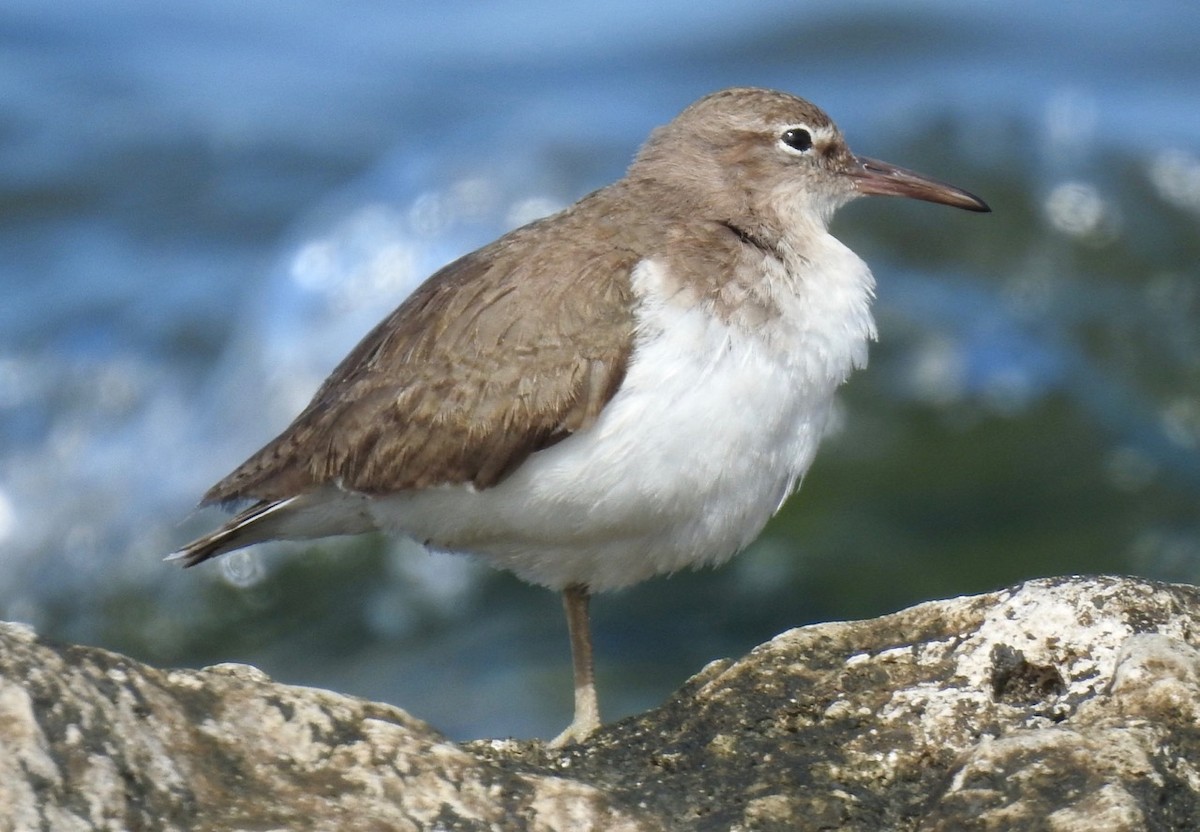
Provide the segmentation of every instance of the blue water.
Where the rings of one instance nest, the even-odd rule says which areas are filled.
[[[815,618],[875,613],[922,597],[981,589],[1043,572],[1114,570],[1195,581],[1200,563],[1200,242],[1200,7],[1177,3],[605,3],[266,3],[7,2],[0,15],[0,616],[33,622],[48,634],[121,649],[163,664],[245,659],[288,681],[314,683],[394,701],[457,736],[549,733],[564,723],[570,691],[557,600],[469,564],[375,541],[367,555],[309,555],[328,572],[290,581],[298,556],[255,556],[184,574],[159,564],[159,557],[219,521],[217,513],[190,514],[199,494],[285,424],[346,349],[423,277],[453,257],[617,177],[646,133],[706,91],[739,84],[779,87],[812,98],[835,117],[857,151],[918,168],[984,195],[996,211],[986,218],[891,202],[847,208],[836,229],[875,268],[882,339],[870,369],[850,385],[841,421],[803,491],[760,545],[720,573],[676,578],[596,603],[603,696],[614,716],[658,701],[705,662]]]

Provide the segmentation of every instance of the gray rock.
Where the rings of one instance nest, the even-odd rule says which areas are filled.
[[[871,621],[823,624],[788,631],[736,661],[710,664],[660,709],[604,728],[590,743],[551,754],[538,742],[480,741],[457,746],[397,708],[318,690],[276,684],[252,667],[223,665],[199,671],[159,670],[103,650],[47,643],[19,625],[0,625],[0,830],[939,830],[1200,830],[1200,652],[1200,589],[1113,578],[1036,580],[998,593],[924,604]]]

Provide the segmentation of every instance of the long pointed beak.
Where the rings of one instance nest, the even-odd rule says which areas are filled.
[[[990,207],[981,199],[966,191],[915,172],[868,157],[856,156],[854,163],[846,173],[854,179],[859,192],[868,195],[902,196],[951,206],[977,212],[990,212]]]

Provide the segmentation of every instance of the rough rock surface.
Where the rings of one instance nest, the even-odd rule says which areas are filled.
[[[0,830],[977,830],[1200,830],[1200,652],[1200,589],[1115,578],[1037,580],[993,594],[933,602],[870,621],[816,625],[786,632],[741,659],[709,665],[660,709],[605,728],[588,744],[549,754],[538,742],[483,741],[457,746],[397,708],[317,690],[280,685],[244,665],[164,672],[102,650],[45,643],[24,627],[0,624]]]

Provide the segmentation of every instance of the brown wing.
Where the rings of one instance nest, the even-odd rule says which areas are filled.
[[[453,483],[471,483],[483,489],[498,482],[530,455],[591,424],[619,387],[626,369],[633,323],[629,275],[640,255],[607,242],[588,252],[569,227],[540,226],[546,233],[535,243],[527,227],[441,269],[359,343],[323,384],[309,405],[280,435],[205,494],[204,503],[249,498],[274,501],[331,482],[369,495]]]

